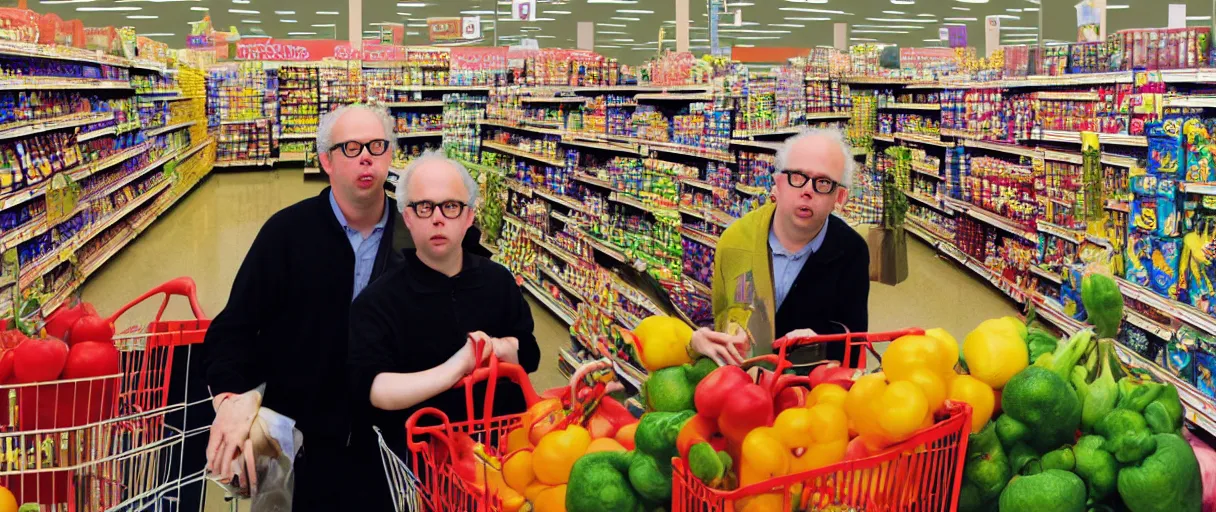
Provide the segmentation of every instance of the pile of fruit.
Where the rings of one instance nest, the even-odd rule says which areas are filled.
[[[26,384],[68,379],[79,379],[118,374],[120,370],[120,357],[113,341],[114,329],[108,320],[99,316],[91,304],[81,302],[75,306],[61,308],[48,318],[39,335],[35,336],[34,327],[22,321],[20,315],[15,314],[12,318],[0,319],[0,384]],[[24,308],[13,308],[15,313]]]
[[[1200,511],[1204,485],[1193,449],[1182,436],[1183,407],[1173,384],[1160,384],[1128,372],[1116,357],[1112,340],[1122,319],[1123,298],[1113,279],[1093,272],[1082,280],[1082,299],[1093,326],[1062,341],[1034,328],[1028,330],[1015,322],[987,321],[964,339],[963,354],[972,376],[979,378],[999,393],[999,414],[991,421],[977,414],[969,441],[959,511],[1000,510],[1004,512],[1037,511],[1084,512],[1090,510],[1129,510],[1133,512]]]

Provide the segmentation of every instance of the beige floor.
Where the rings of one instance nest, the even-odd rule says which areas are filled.
[[[212,316],[224,306],[233,278],[249,246],[263,222],[278,209],[317,193],[325,185],[319,180],[304,181],[300,170],[213,174],[160,221],[153,225],[89,280],[82,291],[84,299],[95,304],[102,313],[112,312],[134,297],[160,283],[179,276],[192,276],[197,283],[200,302],[205,313]],[[888,330],[912,326],[943,327],[960,338],[983,319],[1017,313],[1014,305],[988,285],[974,278],[968,270],[938,258],[928,246],[917,241],[909,243],[910,278],[896,287],[873,284],[870,297],[870,330]],[[539,304],[531,300],[538,341],[542,348],[541,370],[532,378],[538,390],[561,385],[563,380],[556,370],[556,350],[568,343],[567,328]],[[148,304],[125,315],[119,327],[146,322],[155,314],[155,304]],[[170,306],[167,318],[189,318],[189,310],[182,300]],[[207,510],[226,510],[219,503]]]

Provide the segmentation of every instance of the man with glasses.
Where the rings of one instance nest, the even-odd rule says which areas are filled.
[[[716,330],[700,329],[694,333],[690,348],[723,364],[738,364],[751,354],[771,353],[774,339],[794,332],[828,334],[868,330],[869,254],[865,240],[832,212],[846,203],[855,165],[850,149],[840,130],[807,130],[786,140],[777,153],[772,201],[734,222],[722,235],[716,250],[711,296]],[[790,358],[794,363],[805,363],[824,358],[843,361],[844,344],[800,350]]]
[[[415,160],[403,171],[398,188],[398,207],[417,249],[404,251],[404,260],[367,288],[352,306],[349,360],[352,403],[370,410],[370,424],[354,428],[355,442],[371,464],[380,460],[371,424],[380,427],[387,444],[404,457],[405,436],[404,423],[412,412],[431,406],[445,413],[452,422],[467,419],[465,390],[452,390],[453,385],[493,352],[500,360],[521,365],[529,373],[539,367],[540,351],[534,336],[531,311],[509,269],[464,249],[458,244],[473,221],[479,186],[461,164],[429,151]],[[519,387],[504,382],[497,385],[494,402],[496,415],[527,410]],[[481,399],[486,393],[484,384],[475,387],[473,396]],[[483,352],[475,354],[474,341],[485,343]],[[474,409],[480,419],[483,411],[480,399]],[[387,487],[378,496],[390,497]],[[388,485],[382,475],[377,485]],[[433,416],[421,424],[435,423]]]
[[[226,308],[213,320],[205,339],[206,378],[216,412],[207,449],[207,468],[223,482],[231,478],[236,464],[253,464],[248,454],[250,423],[261,404],[295,420],[305,440],[295,463],[294,510],[351,510],[351,499],[363,499],[364,469],[355,467],[349,450],[352,402],[347,394],[347,343],[351,302],[389,268],[411,241],[401,218],[394,214],[383,189],[394,152],[394,122],[384,109],[350,104],[323,115],[318,126],[317,145],[321,165],[331,184],[319,194],[277,212],[262,227],[237,273]],[[243,477],[242,485],[254,483]]]

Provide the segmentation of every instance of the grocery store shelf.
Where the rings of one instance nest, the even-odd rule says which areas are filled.
[[[597,142],[572,138],[568,133],[562,138],[561,143],[563,144],[609,151],[614,151],[626,154],[635,155],[639,155],[639,147],[636,145],[621,145]]]
[[[1048,160],[1075,164],[1081,164],[1083,161],[1081,154],[1069,153],[1052,150],[1042,150],[1043,159]]]
[[[214,143],[214,139],[210,138],[205,138],[202,142],[197,144],[190,149],[180,154],[176,157],[176,161],[181,162],[186,160],[210,144]]]
[[[1181,182],[1179,184],[1179,190],[1194,194],[1209,195],[1216,195],[1216,183]]]
[[[911,170],[919,174],[935,178],[940,180],[944,179],[940,172],[939,168],[935,168],[928,164],[922,164],[915,162],[910,165]]]
[[[1130,213],[1130,204],[1127,202],[1108,200],[1105,205],[1105,208],[1109,210],[1118,211],[1125,213]]]
[[[135,94],[138,96],[181,96],[183,91],[180,89],[166,89],[168,90],[148,91],[139,91],[137,90]],[[161,97],[156,99],[162,99]]]
[[[9,41],[0,42],[0,55],[19,57],[31,57],[65,61],[107,65],[123,67],[137,67],[144,69],[149,64],[142,61],[132,61],[119,57],[101,54],[98,52],[57,45],[50,45]],[[163,66],[159,66],[158,70],[163,70]]]
[[[713,101],[713,95],[708,93],[644,93],[635,95],[635,100],[640,101],[644,100],[667,101]]]
[[[523,281],[523,287],[527,290],[540,302],[544,305],[560,319],[568,325],[574,324],[576,314],[563,305],[556,302],[553,298],[549,296],[537,285],[525,277]]]
[[[775,151],[779,150],[783,143],[777,142],[769,142],[745,140],[736,138],[731,140],[731,144],[735,146],[739,146],[751,148],[762,149],[770,151]]]
[[[1029,158],[1035,158],[1041,156],[1041,152],[1037,150],[1028,147],[1011,144],[987,142],[970,139],[962,140],[963,145],[968,148],[974,148],[1006,153]]]
[[[879,141],[889,143],[894,143],[895,139],[893,135],[887,135],[875,133],[871,138],[875,141]]]
[[[1081,132],[1050,130],[1038,130],[1037,133],[1032,133],[1030,138],[1044,141],[1077,144],[1081,144]],[[1098,134],[1098,139],[1101,144],[1106,144],[1130,146],[1143,147],[1147,147],[1147,138],[1144,136],[1124,135],[1118,134]]]
[[[281,152],[278,161],[281,162],[302,162],[307,160],[307,154],[304,152]]]
[[[1211,335],[1216,335],[1216,319],[1189,305],[1162,297],[1151,290],[1117,277],[1115,279],[1126,298],[1143,303]]]
[[[954,238],[953,234],[945,232],[942,228],[931,223],[914,215],[908,214],[905,218],[916,227],[933,235],[942,240],[951,240]]]
[[[1063,278],[1057,273],[1046,270],[1036,265],[1029,266],[1029,271],[1033,274],[1052,282],[1058,285],[1063,284]]]
[[[257,118],[237,120],[223,120],[219,123],[222,125],[234,125],[254,123],[264,121],[274,122],[275,119],[267,117],[261,117]]]
[[[1087,92],[1063,92],[1043,91],[1035,94],[1035,97],[1040,100],[1065,101],[1098,101],[1101,99],[1098,93],[1093,91]]]
[[[1137,158],[1113,154],[1107,153],[1103,153],[1101,157],[1101,162],[1104,164],[1128,168],[1134,167],[1138,165],[1138,160]]]
[[[574,210],[589,214],[591,213],[582,203],[577,201],[572,198],[567,197],[548,190],[538,188],[533,191],[535,195]]]
[[[973,218],[1021,237],[1029,241],[1037,243],[1038,239],[1037,233],[1029,230],[1004,217],[988,211],[978,206],[972,205],[966,203],[958,202],[966,205],[965,210],[967,214]]]
[[[767,136],[790,135],[800,132],[804,127],[798,126],[794,127],[746,130],[738,129],[733,130],[732,135],[736,138],[741,138]],[[847,114],[841,117],[848,117]]]
[[[951,148],[956,145],[952,142],[945,142],[940,139],[940,135],[936,136],[931,135],[904,133],[895,133],[894,136],[899,139],[907,141],[947,148]]]
[[[427,131],[403,132],[394,133],[398,139],[405,138],[435,137],[440,137],[444,134],[442,130],[431,130]]]
[[[854,85],[905,85],[911,83],[911,80],[902,78],[894,77],[855,76],[842,77],[841,82]]]
[[[279,140],[313,140],[317,137],[315,132],[313,133],[295,133],[287,134],[287,133],[279,135]]]
[[[933,111],[941,111],[941,105],[934,103],[889,103],[878,108],[881,110],[910,110]]]
[[[78,181],[94,173],[120,163],[145,151],[150,147],[150,143],[144,143],[98,161],[87,164],[82,164],[68,170],[60,171],[64,173],[74,181]],[[5,195],[0,195],[0,210],[6,209],[44,195],[51,180],[47,179],[36,185],[15,191]]]
[[[679,182],[683,184],[688,185],[692,187],[697,188],[710,192],[716,191],[716,187],[709,183],[699,179],[687,178],[680,178]]]
[[[585,103],[589,99],[585,97],[558,97],[523,97],[519,98],[521,103]]]
[[[613,188],[609,181],[585,174],[577,172],[573,174],[573,179],[585,183],[590,184],[609,189]]]
[[[556,286],[560,290],[579,302],[592,305],[581,292],[573,288],[574,287],[558,274],[552,270],[542,265],[538,265],[542,273],[552,281]]]
[[[566,164],[564,160],[551,159],[545,156],[536,154],[503,144],[487,141],[482,141],[482,147],[491,149],[508,154],[525,158],[557,167],[565,167]]]
[[[109,121],[115,117],[111,111],[106,113],[73,114],[42,120],[29,122],[8,124],[6,129],[0,130],[0,139],[9,139],[28,136],[50,131]]]
[[[579,265],[580,259],[575,255],[564,249],[559,247],[548,241],[545,237],[538,235],[529,236],[536,245],[544,249],[551,254],[569,265]]]
[[[762,187],[750,186],[739,183],[734,187],[737,191],[745,195],[754,196],[767,196],[770,192],[766,189]]]
[[[0,90],[8,90],[12,91],[29,90],[134,90],[129,81],[103,80],[75,78],[28,77],[19,79],[6,79],[0,80]]]
[[[1130,308],[1124,308],[1125,317],[1125,321],[1168,342],[1172,338],[1174,333],[1170,328],[1159,323]]]
[[[851,112],[809,112],[805,114],[807,121],[831,120],[838,119],[847,119],[852,116]]]
[[[1179,396],[1185,407],[1184,418],[1212,435],[1216,435],[1216,402],[1202,393],[1191,383],[1178,378],[1134,351],[1116,342],[1115,347],[1121,361],[1131,367],[1145,370],[1159,381],[1172,384],[1177,388]]]
[[[542,127],[526,123],[520,123],[499,119],[483,119],[477,122],[482,126],[492,126],[526,131],[562,137],[566,136],[567,132],[559,129]]]
[[[594,249],[611,258],[619,262],[624,263],[627,261],[624,252],[620,249],[608,243],[601,240],[584,230],[580,230],[583,236],[582,238],[590,244]]]
[[[1086,233],[1078,231],[1041,220],[1037,220],[1036,225],[1039,232],[1049,234],[1077,244],[1081,243],[1086,240]]]
[[[278,160],[274,158],[265,158],[261,159],[246,159],[236,160],[216,161],[213,166],[219,168],[242,167],[273,166]]]
[[[922,194],[910,191],[904,191],[905,195],[910,198],[940,211],[944,211],[944,209],[940,202],[936,199]]]
[[[415,102],[390,102],[384,103],[384,106],[390,108],[411,108],[415,107],[419,108],[430,107],[442,107],[446,103],[442,101],[417,101]]]
[[[1190,95],[1186,96],[1169,96],[1163,99],[1164,107],[1210,108],[1216,108],[1216,96],[1196,95]]]
[[[406,86],[399,86],[392,88],[396,91],[407,92],[438,91],[489,91],[494,87],[487,85],[408,85]]]
[[[681,234],[689,239],[711,247],[716,247],[719,242],[719,237],[715,236],[687,227],[681,227],[680,230]]]
[[[146,135],[150,137],[155,136],[179,129],[189,127],[195,125],[198,121],[187,121],[189,122],[178,123],[161,127],[147,132]]]

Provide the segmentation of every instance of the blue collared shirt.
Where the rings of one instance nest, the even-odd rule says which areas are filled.
[[[810,255],[819,250],[823,243],[829,225],[825,223],[819,234],[805,246],[796,252],[787,251],[778,239],[771,227],[768,240],[772,256],[772,264],[776,304],[778,311]]]
[[[388,218],[389,208],[386,201],[384,213],[369,235],[365,238],[359,231],[350,227],[331,190],[329,200],[335,216],[342,227],[352,247],[355,258],[354,284],[352,300],[359,295],[369,282],[374,266],[375,260]]]

